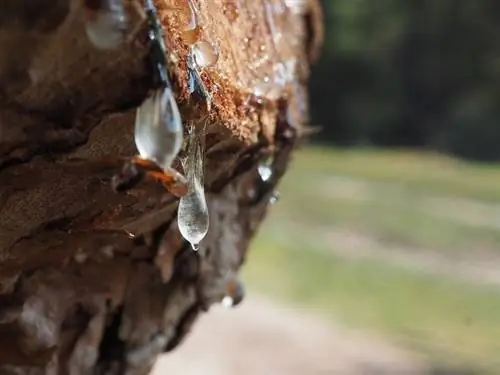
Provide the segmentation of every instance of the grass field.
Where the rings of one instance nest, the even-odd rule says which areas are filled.
[[[411,258],[417,253],[428,259],[444,255],[451,265],[459,258],[473,262],[482,257],[492,262],[500,261],[499,247],[500,241],[500,166],[468,164],[437,155],[422,155],[408,152],[342,151],[323,149],[306,149],[298,153],[292,168],[280,185],[282,200],[272,208],[268,219],[254,242],[244,275],[250,287],[318,309],[324,314],[347,325],[382,334],[406,347],[429,356],[430,360],[460,366],[470,365],[500,373],[500,286],[483,285],[481,281],[469,282],[460,277],[462,270],[458,266],[451,274],[427,273],[425,267],[402,267],[387,261],[387,257],[352,258],[342,242],[330,240],[329,232],[340,228],[354,238],[358,235],[372,239],[359,242],[359,246],[377,249],[396,245]]]

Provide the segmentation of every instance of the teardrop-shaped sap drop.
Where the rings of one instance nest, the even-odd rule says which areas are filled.
[[[217,62],[219,57],[219,53],[216,47],[207,41],[201,40],[197,42],[192,46],[192,53],[194,57],[194,60],[197,66],[201,68],[210,67],[214,66]]]
[[[88,1],[85,2],[86,11],[85,24],[85,31],[88,38],[93,45],[100,49],[110,49],[117,48],[123,41],[125,37],[127,29],[127,23],[122,0],[102,0],[95,4],[87,4]]]
[[[209,216],[208,209],[205,197],[204,189],[198,178],[194,178],[193,184],[190,186],[190,190],[187,195],[183,196],[180,200],[178,208],[178,226],[181,234],[192,246],[194,250],[197,250],[199,244],[207,234],[209,226]]]
[[[160,90],[156,90],[151,96],[147,98],[137,110],[135,124],[135,142],[139,153],[142,158],[154,161],[163,169],[168,169],[182,147],[183,137],[182,122],[179,110],[173,93],[170,88],[166,87]]]
[[[273,173],[273,169],[272,167],[273,163],[273,159],[272,157],[268,157],[267,159],[262,161],[259,165],[258,168],[258,172],[260,177],[263,182],[266,182],[272,177]]]

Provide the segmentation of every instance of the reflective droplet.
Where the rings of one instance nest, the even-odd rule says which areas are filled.
[[[208,232],[209,222],[208,208],[206,202],[203,186],[202,187],[196,178],[187,194],[180,199],[178,210],[178,224],[181,235],[189,242],[194,250],[198,249],[199,244]]]
[[[189,9],[189,22],[186,28],[182,34],[182,38],[186,44],[192,44],[196,42],[199,38],[200,34],[200,29],[197,16],[197,11],[192,0],[187,0],[187,4]]]
[[[215,47],[210,43],[204,40],[202,40],[197,42],[193,45],[191,50],[194,58],[194,61],[198,67],[202,68],[214,66],[217,62],[219,57],[219,53]]]
[[[271,177],[273,172],[272,173],[272,168],[268,165],[266,164],[262,164],[258,166],[258,172],[263,182],[264,182],[268,181]]]
[[[170,88],[166,87],[162,89],[154,91],[153,94],[146,99],[137,110],[135,122],[135,143],[141,158],[153,161],[164,170],[169,169],[173,161],[176,157],[182,146],[183,138],[183,131],[180,113],[173,93]]]
[[[196,114],[196,118],[199,122],[202,119],[207,117],[211,107],[211,97],[201,77],[199,72],[196,68],[196,64],[194,62],[194,57],[191,53],[188,57],[188,88],[190,95],[190,105],[193,110],[192,112]],[[196,120],[191,118],[189,119]]]
[[[268,156],[263,160],[261,161],[258,167],[258,172],[263,182],[265,182],[269,180],[272,176],[273,172],[273,164],[274,160],[273,156]]]
[[[82,264],[87,260],[88,256],[88,254],[84,253],[84,252],[80,250],[76,252],[73,257],[76,263]]]
[[[222,300],[221,302],[222,306],[226,308],[230,308],[233,307],[234,303],[233,298],[230,296],[225,296]]]
[[[225,292],[224,296],[221,301],[221,303],[225,308],[235,307],[240,304],[243,300],[245,296],[245,290],[243,285],[241,281],[234,276],[225,284]]]
[[[200,139],[196,134],[195,129],[190,129],[188,152],[187,160],[182,161],[188,182],[189,189],[187,194],[180,199],[179,203],[177,220],[180,233],[191,245],[193,250],[197,250],[199,244],[207,234],[209,226],[209,215],[205,195],[203,181],[203,152]]]
[[[190,12],[190,21],[188,27],[188,29],[193,29],[197,27],[198,27],[198,22],[196,9],[192,0],[187,0]]]
[[[269,204],[274,205],[272,204],[276,204],[279,201],[280,197],[280,195],[278,191],[274,191],[272,196],[271,196],[269,200]]]
[[[255,97],[261,98],[265,98],[269,100],[275,100],[279,99],[282,93],[282,86],[270,80],[267,75],[263,80],[255,85],[253,89],[253,93]]]
[[[127,23],[122,0],[102,0],[94,1],[84,0],[85,20],[85,31],[88,38],[95,47],[102,49],[112,49],[117,47],[121,44],[125,37],[127,29]]]

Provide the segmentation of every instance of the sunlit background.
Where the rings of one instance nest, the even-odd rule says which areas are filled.
[[[160,360],[154,374],[167,373],[229,375],[426,374],[500,374],[500,166],[495,162],[500,160],[500,4],[497,0],[325,0],[326,42],[323,57],[316,66],[311,82],[312,125],[323,128],[295,157],[292,167],[280,185],[281,200],[270,209],[270,214],[254,242],[244,270],[248,298],[237,309],[228,311],[216,307],[200,320],[182,347]]]

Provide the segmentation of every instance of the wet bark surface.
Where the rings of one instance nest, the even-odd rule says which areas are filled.
[[[149,50],[144,28],[118,49],[104,52],[92,46],[84,34],[81,1],[56,0],[18,1],[4,0],[0,22],[0,374],[147,374],[159,353],[172,350],[185,338],[199,314],[228,294],[240,301],[243,291],[237,276],[251,239],[260,224],[279,179],[286,170],[293,149],[307,121],[306,90],[310,54],[314,55],[322,35],[313,20],[319,17],[317,4],[309,3],[299,12],[293,12],[281,1],[239,2],[236,14],[219,1],[198,1],[197,10],[200,36],[219,44],[220,57],[216,67],[203,70],[202,78],[213,98],[208,118],[199,116],[199,107],[188,92],[186,65],[187,48],[182,36],[182,18],[170,9],[182,7],[179,1],[155,0],[165,31],[174,82],[183,117],[206,132],[205,181],[211,224],[199,252],[192,251],[179,233],[175,219],[178,199],[167,193],[160,183],[126,167],[126,159],[136,153],[133,137],[134,111],[151,89],[153,80],[147,58]],[[255,86],[272,72],[277,63],[294,60],[295,67],[284,88],[275,97],[254,97]],[[257,172],[259,161],[273,155],[273,176],[264,183]],[[126,189],[116,190],[117,180],[133,179]],[[277,27],[283,38],[279,44],[272,41]]]

